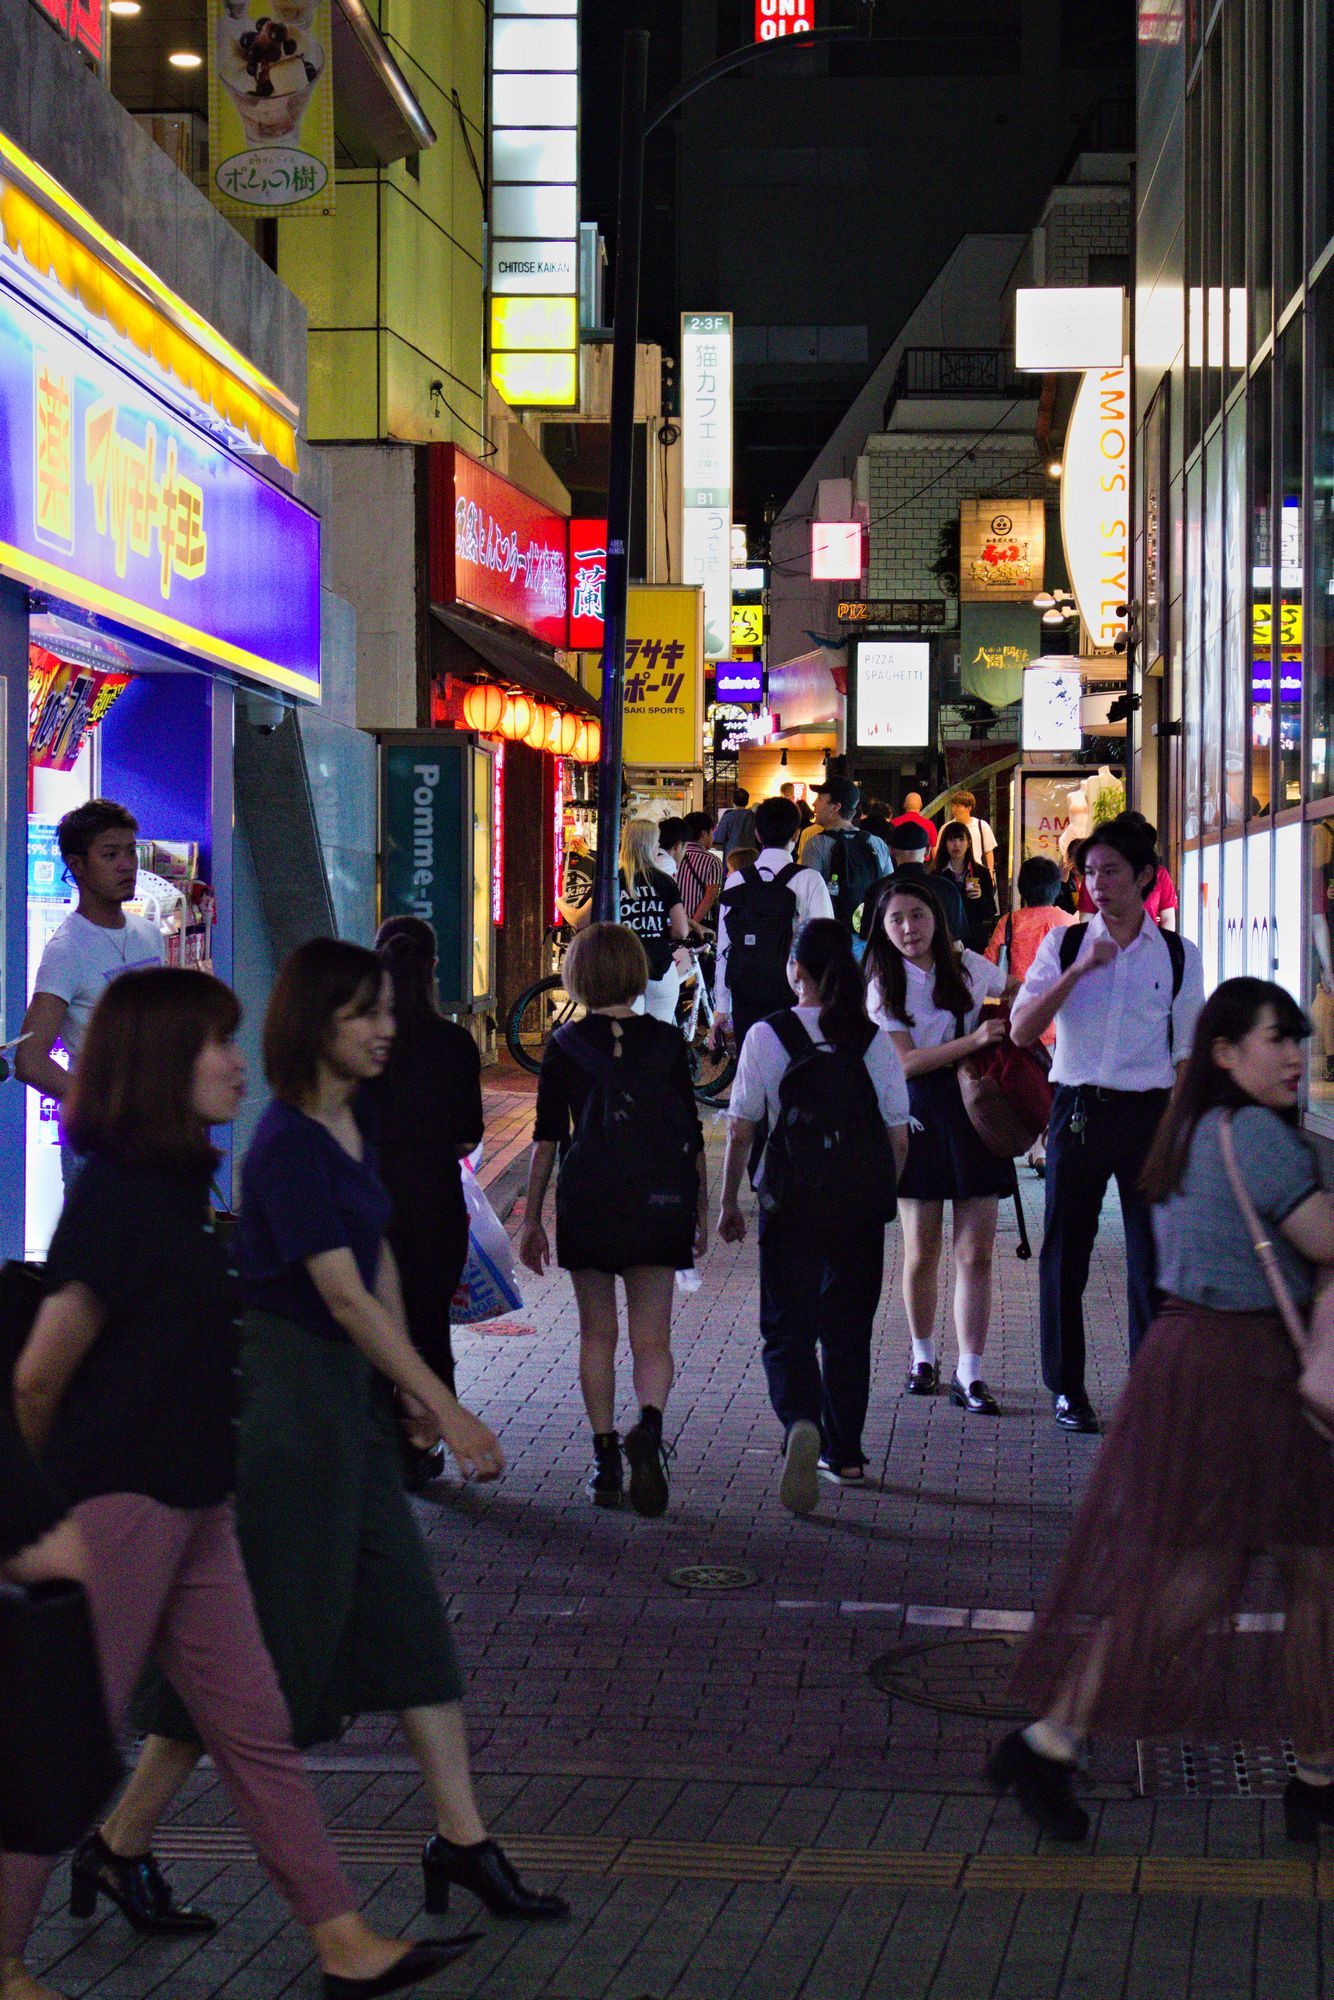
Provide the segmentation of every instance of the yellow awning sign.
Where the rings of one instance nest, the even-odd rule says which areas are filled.
[[[7,255],[58,289],[87,316],[102,321],[232,431],[243,448],[263,450],[293,473],[297,468],[296,431],[299,413],[290,399],[132,253],[112,238],[66,190],[0,132],[0,273]]]

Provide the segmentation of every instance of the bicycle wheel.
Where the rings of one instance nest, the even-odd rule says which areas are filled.
[[[561,975],[557,972],[537,982],[522,992],[511,1010],[506,1023],[506,1043],[515,1061],[529,1073],[538,1073],[547,1041],[555,1030],[567,1022],[582,1018],[584,1008],[566,991]]]
[[[688,1046],[688,1057],[695,1095],[703,1102],[714,1104],[730,1086],[736,1071],[736,1058],[726,1045],[715,1051],[708,1046],[708,1031],[701,1021],[697,1027],[694,1039]]]

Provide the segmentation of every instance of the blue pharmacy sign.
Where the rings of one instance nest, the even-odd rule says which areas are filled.
[[[316,516],[191,423],[127,371],[0,284],[0,572],[181,649],[241,678],[316,701],[320,693],[319,521]]]

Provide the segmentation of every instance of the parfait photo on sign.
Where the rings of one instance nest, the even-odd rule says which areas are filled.
[[[332,214],[334,203],[332,94],[328,54],[330,0],[210,0],[210,159],[213,200],[227,213],[251,215]]]

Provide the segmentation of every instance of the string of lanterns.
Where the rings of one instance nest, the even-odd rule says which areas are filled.
[[[584,763],[596,763],[601,751],[601,723],[518,692],[510,693],[489,682],[470,687],[464,697],[463,712],[467,726],[483,735],[495,737]]]

